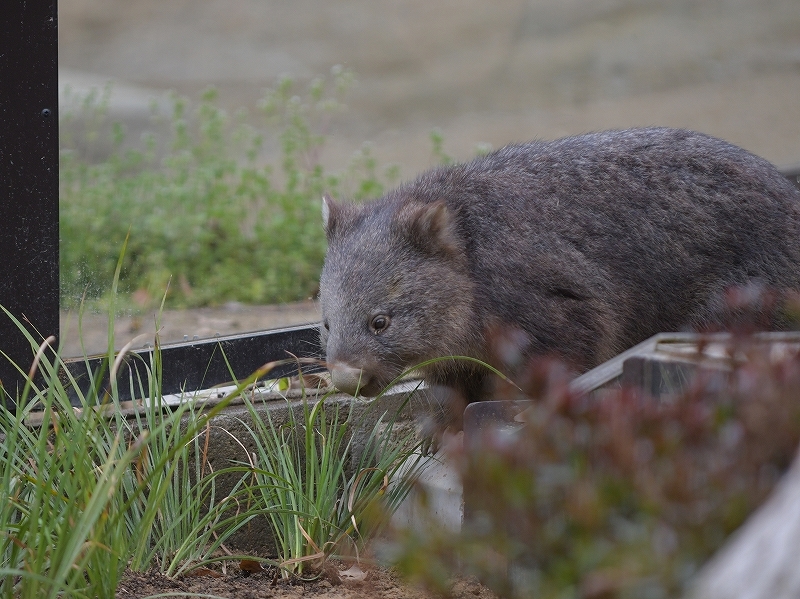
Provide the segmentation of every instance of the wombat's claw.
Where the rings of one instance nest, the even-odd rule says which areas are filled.
[[[441,442],[441,435],[435,436],[429,436],[425,437],[421,440],[420,447],[420,451],[421,455],[426,457],[434,455],[438,452]]]
[[[420,440],[420,451],[423,456],[435,455],[441,449],[444,430],[443,425],[435,418],[431,416],[426,416],[421,422],[419,426],[418,433]]]

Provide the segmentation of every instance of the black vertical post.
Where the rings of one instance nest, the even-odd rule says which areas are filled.
[[[57,0],[1,0],[0,5],[0,304],[22,321],[37,339],[59,334],[58,126]],[[31,346],[16,326],[4,313],[0,313],[0,349],[9,359],[0,356],[0,376],[7,401],[14,401],[22,378],[11,361],[28,370],[33,357]]]

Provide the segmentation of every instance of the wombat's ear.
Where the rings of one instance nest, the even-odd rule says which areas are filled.
[[[324,228],[329,241],[332,237],[337,227],[337,222],[341,220],[343,209],[340,205],[335,202],[328,193],[324,193],[322,200],[322,215]]]
[[[452,211],[447,206],[444,201],[440,200],[429,204],[411,204],[401,212],[400,220],[405,231],[412,243],[421,249],[433,253],[442,252],[456,256],[462,254],[464,249],[462,240],[458,233]]]

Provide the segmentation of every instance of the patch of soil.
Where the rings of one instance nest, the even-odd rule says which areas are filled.
[[[365,580],[331,580],[337,576],[326,576],[310,582],[280,580],[272,568],[250,575],[236,567],[225,574],[188,575],[179,579],[172,579],[157,573],[139,573],[127,572],[118,586],[116,597],[120,599],[140,599],[165,593],[175,593],[172,597],[190,597],[194,594],[201,594],[205,597],[213,596],[226,599],[253,599],[272,598],[285,599],[310,596],[325,599],[436,599],[439,595],[408,583],[389,568],[373,567],[367,571]],[[496,599],[496,595],[473,578],[455,578],[447,596],[453,599]]]
[[[165,310],[159,315],[157,309],[141,310],[139,314],[118,317],[115,321],[115,346],[117,350],[136,337],[140,339],[135,348],[141,347],[145,342],[154,344],[155,322],[159,320],[159,336],[162,343],[172,343],[186,340],[211,338],[218,334],[225,335],[285,327],[317,322],[320,317],[315,301],[310,301],[264,306],[252,306],[231,302],[219,307],[210,307],[187,310]],[[62,355],[66,357],[83,356],[84,349],[88,355],[106,352],[108,341],[108,314],[86,312],[83,316],[79,331],[77,311],[61,311],[61,333],[64,338]]]

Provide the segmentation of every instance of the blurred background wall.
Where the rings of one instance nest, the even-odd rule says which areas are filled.
[[[440,128],[447,152],[458,159],[471,157],[478,142],[497,147],[512,141],[554,137],[596,129],[654,124],[690,127],[718,135],[783,165],[800,162],[800,4],[795,0],[171,0],[59,0],[61,84],[78,90],[114,79],[112,114],[126,121],[134,132],[148,112],[148,97],[170,89],[194,98],[211,84],[219,89],[222,103],[229,107],[251,106],[281,74],[303,79],[326,74],[337,63],[354,70],[359,82],[347,99],[349,110],[333,124],[323,160],[333,167],[345,163],[351,152],[366,140],[374,143],[374,154],[383,162],[398,162],[405,178],[431,163],[429,131]]]

